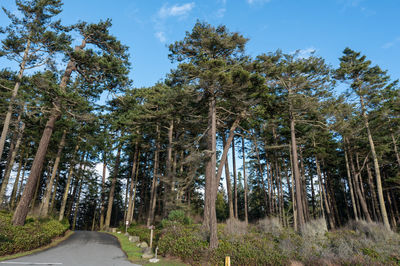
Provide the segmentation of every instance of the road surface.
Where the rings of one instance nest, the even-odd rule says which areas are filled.
[[[121,249],[117,239],[111,235],[105,233],[86,231],[77,231],[67,239],[55,247],[49,249],[35,254],[11,260],[0,262],[0,266],[5,265],[51,265],[74,266],[111,266],[115,265],[122,266],[134,266],[135,264],[130,263]]]

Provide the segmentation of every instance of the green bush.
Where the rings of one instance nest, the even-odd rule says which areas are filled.
[[[167,255],[178,257],[187,262],[194,263],[198,264],[200,261],[206,257],[206,252],[208,245],[207,240],[203,238],[200,232],[200,226],[198,225],[186,226],[178,224],[177,225],[169,227],[163,230],[162,235],[158,241],[158,245],[160,254],[164,256]]]
[[[150,241],[150,236],[151,230],[147,227],[143,225],[131,225],[127,230],[128,233],[133,236],[138,236],[140,240],[140,241],[144,241],[148,243],[149,245]],[[155,248],[157,245],[158,240],[160,236],[160,230],[156,228],[153,232],[153,247]]]
[[[24,226],[12,226],[11,221],[12,215],[8,213],[0,213],[0,256],[31,250],[50,243],[53,238],[64,234],[69,227],[69,223],[62,223],[55,220],[49,219],[37,220],[32,218],[28,218]]]
[[[164,228],[177,224],[188,225],[192,224],[192,219],[188,216],[187,216],[183,210],[174,210],[170,212],[167,218],[163,219],[161,222],[161,227]]]

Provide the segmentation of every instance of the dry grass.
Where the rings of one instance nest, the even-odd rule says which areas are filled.
[[[283,229],[282,225],[280,223],[279,219],[275,217],[267,217],[263,219],[258,221],[257,224],[257,229],[262,232],[271,234],[275,237],[277,237],[282,233]]]
[[[247,226],[246,222],[238,220],[238,219],[231,218],[226,221],[226,225],[224,228],[225,233],[231,235],[243,235],[247,233]]]

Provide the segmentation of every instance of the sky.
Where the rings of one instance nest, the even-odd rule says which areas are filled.
[[[72,24],[79,21],[96,22],[110,18],[113,23],[111,31],[122,43],[130,47],[132,70],[130,76],[135,87],[151,86],[165,77],[174,66],[168,58],[168,45],[184,38],[186,30],[190,32],[197,20],[204,21],[216,26],[223,24],[231,31],[240,33],[249,39],[245,52],[253,57],[280,49],[287,54],[299,50],[305,57],[312,51],[326,59],[327,63],[335,67],[344,48],[349,47],[366,55],[372,62],[387,70],[394,80],[400,77],[400,23],[398,17],[400,13],[400,3],[396,0],[287,0],[174,0],[167,1],[151,0],[144,1],[135,0],[64,0],[63,12],[58,16],[64,24]],[[0,0],[0,5],[12,11],[16,11],[15,0]],[[1,12],[0,17],[0,26],[7,26],[8,18]],[[7,67],[1,60],[0,67]]]

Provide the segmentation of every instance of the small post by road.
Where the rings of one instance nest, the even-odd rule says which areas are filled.
[[[230,257],[228,256],[226,256],[225,261],[225,266],[230,266],[231,265],[230,262]]]
[[[149,245],[150,249],[152,249],[153,235],[153,231],[155,227],[152,225],[153,226],[149,226],[150,231],[151,229],[150,236],[150,244]]]
[[[126,227],[125,230],[126,228],[125,233],[126,235],[127,231],[127,230],[129,223],[128,219],[126,222]]]

